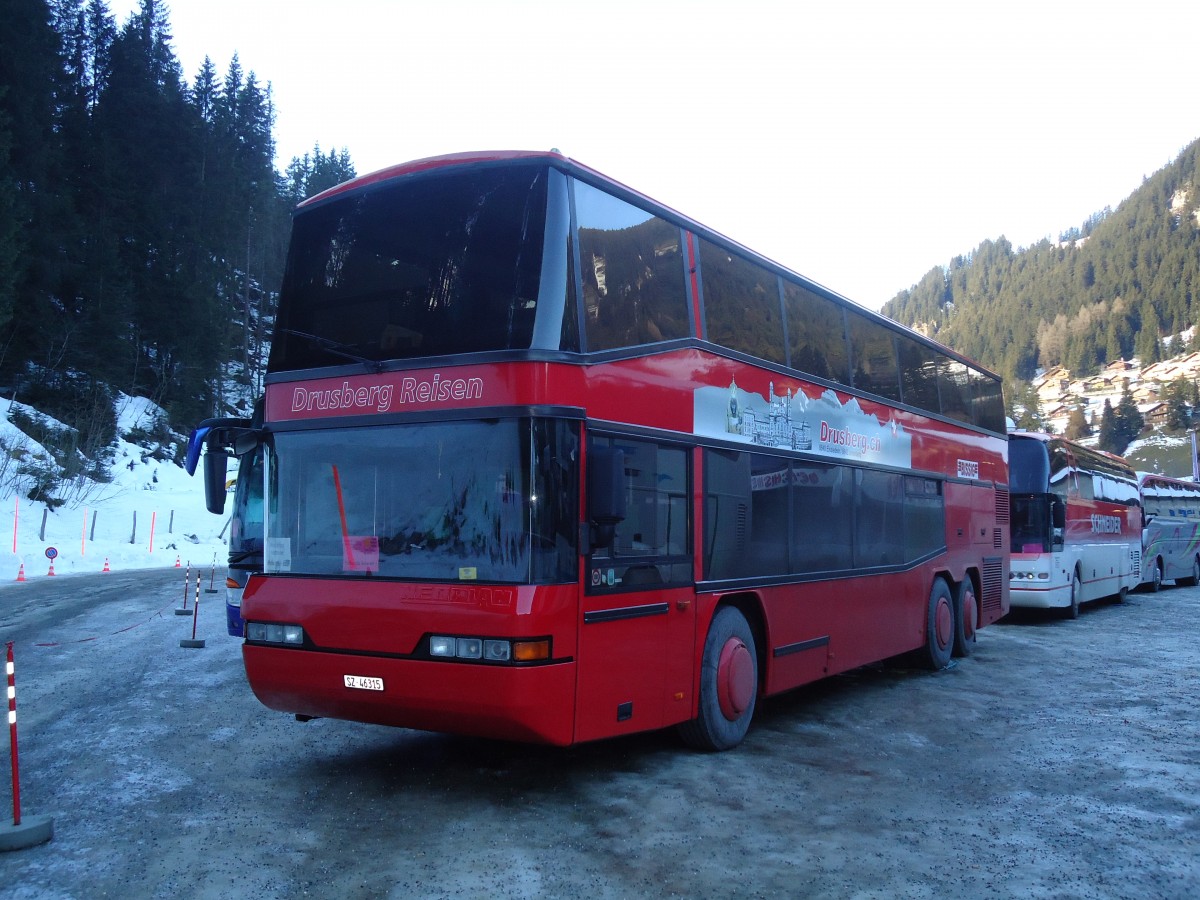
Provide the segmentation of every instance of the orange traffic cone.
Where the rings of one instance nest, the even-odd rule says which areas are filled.
[[[174,567],[177,568],[181,567],[181,561],[180,556],[177,555],[177,560]]]
[[[102,571],[102,573],[110,573],[111,571],[109,561],[110,560],[106,557]]]
[[[55,576],[54,565],[53,561],[51,559],[49,569],[48,576]]]
[[[16,581],[17,582],[26,582],[23,563],[21,563]]]

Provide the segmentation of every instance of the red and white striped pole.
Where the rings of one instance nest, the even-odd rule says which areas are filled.
[[[22,821],[20,798],[18,748],[16,717],[15,671],[13,648],[13,642],[9,641],[7,645],[6,669],[7,673],[12,775],[13,813],[13,825],[0,825],[0,852],[28,848],[49,841],[53,835],[53,820],[46,816],[31,816]]]
[[[183,599],[181,607],[176,608],[175,615],[192,615],[192,611],[188,607],[188,598],[190,574],[190,559],[189,561],[183,583]]]
[[[192,635],[190,639],[185,638],[180,641],[181,648],[202,648],[206,645],[204,639],[196,639],[196,630],[200,600],[201,576],[200,570],[198,567],[195,586],[195,601],[192,612]]]
[[[16,714],[15,669],[13,651],[13,642],[9,641],[7,645],[6,670],[7,672],[8,698],[11,756],[13,807],[13,825],[18,827],[21,823],[18,748]]]

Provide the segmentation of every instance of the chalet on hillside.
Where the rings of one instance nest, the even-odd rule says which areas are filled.
[[[1163,400],[1163,392],[1170,383],[1180,377],[1200,382],[1200,350],[1141,368],[1137,360],[1118,360],[1107,365],[1096,375],[1073,379],[1069,370],[1062,366],[1052,367],[1033,380],[1032,385],[1038,397],[1047,427],[1058,433],[1063,433],[1074,410],[1081,409],[1085,419],[1094,430],[1099,428],[1105,402],[1115,409],[1128,392],[1148,426],[1165,425],[1171,410]]]
[[[1161,388],[1156,382],[1142,383],[1131,394],[1135,403],[1139,406],[1156,402],[1161,399]]]
[[[1161,402],[1139,405],[1138,410],[1147,425],[1162,425],[1166,424],[1169,413],[1169,409],[1168,404]]]
[[[1055,402],[1068,393],[1070,385],[1070,372],[1063,367],[1057,365],[1042,375],[1040,379],[1036,379],[1033,383],[1036,394],[1044,408]]]

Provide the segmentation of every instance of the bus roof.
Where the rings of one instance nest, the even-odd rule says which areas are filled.
[[[839,302],[851,305],[860,313],[891,328],[907,333],[922,343],[932,346],[994,378],[1000,378],[996,373],[973,359],[939,342],[785,266],[656,200],[556,150],[545,151],[510,150],[506,151],[470,151],[423,158],[390,166],[346,181],[301,202],[296,209],[300,211],[325,202],[342,194],[381,184],[393,179],[443,168],[509,162],[544,162],[570,175],[604,188],[621,198],[649,208],[658,215],[671,220],[691,232],[724,245],[780,274],[809,286]]]
[[[1189,491],[1200,491],[1200,485],[1189,477],[1182,478],[1169,476],[1159,473],[1137,472],[1139,484],[1144,486],[1150,483],[1156,483],[1168,486],[1177,486]]]

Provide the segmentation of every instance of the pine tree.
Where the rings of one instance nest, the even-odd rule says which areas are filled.
[[[1064,432],[1065,437],[1072,440],[1077,440],[1091,435],[1092,430],[1086,419],[1083,409],[1077,406],[1070,413]]]
[[[1122,451],[1126,445],[1120,443],[1120,438],[1117,432],[1118,426],[1114,412],[1109,400],[1105,399],[1102,412],[1097,444],[1099,449],[1115,453]]]
[[[141,8],[123,28],[113,47],[111,78],[96,115],[101,165],[100,178],[110,202],[112,227],[121,237],[118,263],[132,301],[131,324],[134,341],[124,377],[134,390],[158,400],[172,413],[191,418],[200,415],[221,357],[221,323],[209,286],[195,280],[196,260],[206,254],[193,198],[200,171],[197,117],[190,105],[170,43],[170,35],[163,5],[152,0],[142,0]]]
[[[1017,428],[1028,431],[1045,431],[1046,425],[1039,396],[1032,384],[1018,382],[1005,391],[1009,401],[1008,414],[1014,421]]]
[[[44,0],[10,0],[4,4],[0,34],[0,191],[5,197],[0,203],[0,330],[6,333],[0,345],[15,349],[15,355],[4,354],[0,361],[6,371],[19,371],[26,352],[23,346],[23,325],[48,307],[55,292],[56,269],[61,260],[61,229],[67,226],[70,214],[62,209],[59,189],[62,153],[56,118],[56,90],[62,86],[58,60],[59,40],[51,25],[51,11]]]
[[[1129,444],[1136,440],[1143,430],[1145,423],[1129,391],[1125,389],[1114,413],[1115,424],[1114,437],[1119,445],[1119,449],[1112,451],[1118,453],[1124,453]]]
[[[1189,404],[1189,398],[1194,386],[1187,378],[1180,376],[1171,382],[1164,391],[1162,399],[1167,408],[1166,428],[1178,431],[1183,431],[1190,427],[1191,415]]]

